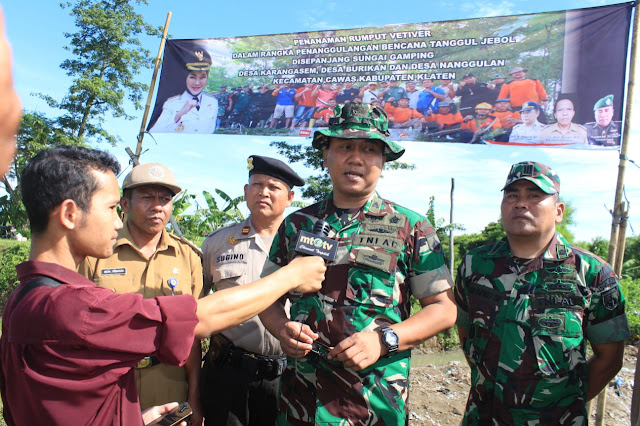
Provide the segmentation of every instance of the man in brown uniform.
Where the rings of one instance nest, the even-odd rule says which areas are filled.
[[[181,190],[170,170],[159,164],[150,163],[136,166],[123,182],[122,210],[127,216],[125,224],[120,231],[113,254],[105,259],[88,258],[80,264],[78,271],[99,285],[111,289],[117,293],[140,293],[146,298],[184,294],[191,294],[196,298],[200,297],[202,290],[202,269],[200,257],[192,248],[165,230],[172,212],[172,198]],[[202,422],[202,411],[200,403],[199,384],[201,352],[199,340],[196,339],[184,368],[161,364],[154,356],[147,357],[136,366],[135,373],[138,392],[142,409],[172,401],[188,401],[195,413],[191,418],[192,424],[200,426]]]
[[[202,372],[202,401],[207,425],[274,425],[277,416],[279,378],[287,363],[278,339],[267,331],[257,315],[244,323],[212,336],[210,350],[206,357]],[[247,158],[249,173],[249,182],[244,188],[245,199],[251,215],[245,221],[215,230],[202,244],[205,293],[215,283],[217,290],[240,286],[259,279],[275,234],[282,221],[285,208],[290,206],[294,196],[293,187],[304,185],[304,180],[282,161],[272,158],[253,155]]]

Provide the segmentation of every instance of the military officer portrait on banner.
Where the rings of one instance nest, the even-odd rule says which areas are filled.
[[[595,255],[571,244],[555,229],[562,220],[565,206],[559,199],[560,181],[558,174],[544,164],[528,161],[512,165],[503,188],[501,215],[506,237],[496,243],[473,249],[464,256],[457,272],[455,296],[458,307],[457,322],[461,344],[471,369],[471,387],[462,425],[586,425],[588,421],[586,403],[603,389],[622,367],[625,341],[630,335],[625,309],[625,303],[617,278],[610,265]],[[587,341],[594,355],[587,355]]]
[[[622,126],[620,121],[613,121],[614,114],[613,95],[607,95],[596,102],[593,109],[595,121],[587,123],[583,126],[587,129],[588,143],[592,145],[607,146],[619,146],[620,142]]]
[[[202,372],[201,387],[202,404],[205,412],[205,425],[275,425],[277,410],[279,378],[287,363],[278,339],[266,330],[259,318],[256,316],[244,323],[212,336],[209,351],[206,355]],[[284,217],[285,208],[291,205],[294,196],[293,187],[304,185],[304,180],[282,161],[267,157],[253,155],[248,158],[249,180],[244,189],[245,200],[251,214],[244,222],[214,230],[202,244],[205,293],[213,286],[218,290],[240,286],[259,279],[273,239]]]
[[[135,166],[122,183],[123,194],[120,203],[126,219],[118,234],[118,238],[112,255],[104,259],[88,257],[78,266],[78,272],[96,283],[117,293],[140,293],[146,298],[187,294],[199,299],[202,291],[202,269],[200,256],[192,247],[174,235],[167,232],[165,228],[172,213],[173,198],[181,189],[170,170],[161,164],[149,163]],[[155,356],[148,356],[136,366],[135,373],[140,403],[142,409],[172,401],[180,402],[188,401],[195,413],[191,418],[192,424],[200,426],[202,422],[199,387],[201,353],[200,340],[196,338],[192,343],[191,352],[184,367],[169,366],[160,363]]]
[[[301,255],[296,250],[296,241],[302,241],[301,231],[309,232],[320,224],[328,231],[327,237],[337,245],[336,258],[327,264],[326,278],[319,292],[303,297],[290,293],[287,298],[291,302],[290,320],[280,304],[274,304],[260,316],[267,328],[278,337],[289,360],[280,382],[281,393],[278,425],[322,424],[377,425],[402,425],[406,423],[411,348],[454,324],[456,311],[451,288],[453,284],[434,228],[424,216],[383,198],[375,190],[385,162],[397,160],[405,151],[402,147],[388,139],[388,117],[382,108],[368,104],[347,103],[335,106],[335,117],[330,119],[329,128],[314,132],[312,146],[323,152],[323,160],[332,182],[332,191],[327,198],[293,213],[285,219],[274,239],[262,276],[267,276]],[[418,299],[422,308],[410,317],[410,295]]]
[[[183,77],[186,81],[186,88],[182,94],[171,97],[164,102],[161,114],[150,129],[151,133],[183,133],[212,134],[216,129],[219,112],[218,99],[212,94],[204,92],[207,85],[210,68],[212,64],[211,56],[204,47],[195,45],[186,52]]]

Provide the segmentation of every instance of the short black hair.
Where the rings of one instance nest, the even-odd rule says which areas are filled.
[[[95,170],[103,172],[113,172],[116,176],[120,171],[120,166],[117,160],[109,153],[78,146],[57,146],[42,151],[32,158],[22,172],[21,177],[21,186],[23,201],[28,214],[32,233],[38,233],[43,232],[47,229],[49,216],[53,210],[65,200],[70,199],[74,201],[82,211],[89,211],[93,195],[99,189],[99,185],[91,172]]]

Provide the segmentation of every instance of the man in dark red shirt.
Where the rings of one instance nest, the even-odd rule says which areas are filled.
[[[4,312],[0,342],[0,389],[4,406],[4,417],[8,425],[143,425],[132,366],[151,353],[164,364],[184,365],[195,336],[202,338],[247,320],[263,310],[288,291],[306,292],[319,290],[324,276],[324,261],[317,257],[300,258],[292,268],[273,278],[274,274],[250,284],[219,292],[196,301],[189,294],[145,299],[139,294],[116,294],[93,283],[75,272],[78,264],[87,256],[105,258],[112,254],[118,231],[122,226],[116,209],[120,196],[116,176],[120,168],[116,160],[107,153],[74,146],[60,146],[40,152],[25,168],[22,177],[23,200],[29,217],[32,234],[30,260],[17,267],[20,284],[9,298]]]

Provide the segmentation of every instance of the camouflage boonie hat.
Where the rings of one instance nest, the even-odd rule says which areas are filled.
[[[560,179],[558,174],[549,167],[543,164],[531,161],[530,161],[513,164],[507,178],[506,183],[502,189],[503,191],[511,184],[519,180],[527,180],[533,183],[537,186],[544,192],[548,194],[554,194],[559,193],[560,187]]]
[[[611,94],[604,97],[598,100],[594,105],[594,111],[598,109],[599,108],[613,106],[613,103],[614,95]]]
[[[313,138],[312,146],[317,149],[323,149],[328,146],[329,138],[333,137],[345,139],[356,139],[354,138],[381,140],[384,144],[384,154],[387,161],[394,161],[404,154],[405,149],[395,142],[385,139],[389,136],[388,125],[388,118],[386,113],[382,108],[368,104],[359,104],[351,102],[336,105],[334,109],[334,117],[330,118],[329,123],[329,128],[315,131]]]

